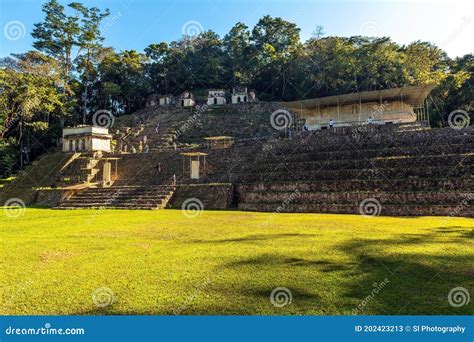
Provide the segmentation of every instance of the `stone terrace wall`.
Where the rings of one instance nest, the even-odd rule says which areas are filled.
[[[382,215],[420,215],[473,216],[474,154],[474,130],[470,128],[460,131],[446,128],[417,132],[372,132],[361,137],[353,134],[336,135],[331,132],[314,133],[304,138],[280,140],[220,151],[220,158],[216,155],[209,155],[210,168],[212,172],[209,176],[210,181],[230,180],[235,183],[239,209],[245,210],[268,211],[347,213],[358,214],[365,199],[376,199]]]
[[[196,199],[202,202],[204,210],[227,209],[233,207],[234,193],[233,184],[196,184],[194,185],[181,185],[177,187],[173,196],[168,204],[167,208],[180,209],[185,201]]]

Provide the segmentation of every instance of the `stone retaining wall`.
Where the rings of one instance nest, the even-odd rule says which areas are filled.
[[[191,201],[195,203],[194,199],[199,200],[202,204],[204,210],[227,209],[233,206],[234,188],[232,184],[197,184],[193,185],[178,185],[173,196],[168,204],[167,208],[177,209],[181,209],[186,200]]]

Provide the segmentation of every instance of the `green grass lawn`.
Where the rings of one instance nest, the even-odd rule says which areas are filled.
[[[473,301],[461,307],[452,307],[447,300],[451,288],[462,287],[474,294],[474,220],[462,218],[390,218],[384,217],[368,218],[352,215],[283,214],[218,211],[206,211],[196,218],[187,218],[178,210],[146,211],[87,210],[67,211],[29,208],[18,218],[8,218],[0,207],[0,315],[41,314],[263,314],[268,315],[413,314],[469,314],[473,312]],[[288,288],[292,296],[291,304],[281,307],[271,304],[270,293],[277,287]],[[104,286],[113,292],[113,304],[103,307],[94,304],[93,293]],[[95,297],[96,302],[108,304],[112,295],[106,292],[103,298]]]

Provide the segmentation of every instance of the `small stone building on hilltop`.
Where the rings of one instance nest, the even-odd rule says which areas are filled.
[[[156,94],[152,94],[147,97],[145,106],[148,108],[153,107],[159,105],[159,99],[157,95]]]
[[[168,95],[163,95],[159,96],[159,105],[162,106],[170,106],[175,104],[175,99],[173,95],[167,94]]]
[[[189,91],[184,91],[179,97],[178,102],[178,106],[185,107],[192,107],[196,104],[193,94]]]
[[[223,105],[227,103],[225,96],[226,93],[225,90],[219,89],[210,89],[208,94],[207,105],[211,106],[214,105]]]
[[[255,101],[256,99],[255,91],[253,89],[249,92],[247,91],[247,87],[234,87],[232,93],[232,104],[246,103]]]

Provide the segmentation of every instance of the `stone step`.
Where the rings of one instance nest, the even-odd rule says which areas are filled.
[[[301,181],[295,182],[273,182],[263,183],[259,182],[255,183],[239,184],[238,187],[242,191],[293,191],[327,192],[342,191],[357,191],[366,189],[373,191],[407,191],[416,192],[457,191],[461,191],[474,188],[474,177],[467,177],[451,179],[442,178],[412,179],[390,179],[390,183],[385,180],[343,180],[345,181],[335,180]]]
[[[360,215],[364,210],[357,205],[341,204],[292,204],[282,205],[282,203],[265,204],[255,203],[243,203],[238,206],[239,210],[284,213],[326,213],[349,214]],[[436,205],[383,205],[380,207],[375,207],[376,211],[381,216],[457,216],[474,217],[474,206]],[[366,214],[370,214],[369,207],[366,207]],[[271,218],[268,222],[271,226]]]
[[[105,209],[110,210],[108,209],[127,210],[157,210],[161,208],[155,207],[142,207],[138,206],[132,207],[103,207],[99,206],[95,207],[88,207],[65,206],[61,207],[56,207],[52,209],[68,210],[72,210],[91,209],[98,209],[102,210]]]
[[[460,144],[442,146],[438,145],[434,146],[428,146],[421,144],[415,147],[392,147],[388,144],[382,148],[374,148],[374,146],[368,149],[357,149],[342,151],[327,151],[322,149],[320,145],[299,145],[290,150],[286,149],[282,150],[269,143],[249,151],[248,148],[242,150],[242,155],[252,156],[252,161],[257,162],[265,161],[271,156],[277,156],[282,158],[291,156],[293,161],[319,161],[342,160],[351,159],[351,160],[394,157],[407,156],[426,156],[455,155],[473,153],[474,149],[474,145]],[[217,152],[220,159],[232,161],[238,152],[237,148],[232,150],[221,150]]]
[[[94,195],[105,195],[110,196],[115,194],[120,195],[126,195],[130,194],[137,195],[149,195],[162,194],[166,194],[174,190],[168,189],[151,189],[147,188],[135,189],[125,189],[107,188],[101,189],[103,188],[89,188],[81,192],[81,193],[93,196]]]
[[[136,203],[115,203],[110,206],[110,207],[115,208],[128,208],[132,209],[137,208],[142,208],[157,209],[161,207],[161,203],[157,204]]]
[[[165,195],[153,196],[136,196],[132,195],[122,196],[83,196],[85,195],[80,196],[77,194],[68,199],[71,201],[76,200],[82,202],[90,201],[91,202],[96,201],[100,202],[107,201],[116,201],[120,202],[129,201],[160,201],[167,198],[171,195],[169,193]]]
[[[312,160],[315,158],[327,160],[328,158],[339,159],[346,157],[361,157],[372,158],[388,156],[413,155],[432,155],[465,153],[471,153],[474,149],[474,141],[470,143],[462,142],[450,145],[431,145],[421,142],[416,146],[409,146],[394,144],[387,140],[383,145],[358,146],[353,144],[349,146],[343,145],[338,149],[329,149],[323,144],[315,143],[312,145],[300,145],[280,147],[274,147],[270,144],[265,147],[266,151],[256,156],[258,159],[270,156],[286,156],[301,155]]]
[[[173,190],[177,187],[173,185],[158,185],[150,186],[130,185],[115,185],[115,182],[112,187],[104,188],[89,188],[92,189],[102,189],[106,190],[109,189],[113,190],[118,189],[146,189],[150,190],[157,189],[171,189]]]
[[[474,135],[458,136],[451,136],[441,136],[436,139],[425,138],[421,137],[411,141],[401,140],[396,137],[386,138],[381,137],[369,141],[362,136],[358,141],[351,138],[334,138],[325,140],[317,139],[308,139],[304,140],[300,139],[286,140],[284,142],[278,141],[274,143],[269,142],[265,145],[275,153],[288,154],[295,151],[306,152],[320,152],[322,151],[334,153],[356,151],[381,150],[385,148],[412,148],[423,149],[433,147],[437,147],[439,151],[449,151],[454,145],[467,145],[472,146],[474,143]],[[409,132],[410,136],[419,135],[423,135],[423,133],[416,133]]]
[[[87,190],[94,191],[108,192],[125,191],[131,191],[129,192],[138,191],[155,191],[168,190],[172,190],[173,188],[174,187],[158,186],[117,186],[113,185],[115,186],[102,188],[98,187],[92,188],[92,187]]]
[[[430,130],[430,128],[419,126],[415,126],[411,127],[408,127],[400,128],[396,131],[401,132],[414,132],[425,131]]]
[[[80,198],[74,197],[64,202],[70,204],[74,203],[83,204],[88,204],[95,203],[103,205],[113,203],[160,203],[167,199],[166,197],[160,198],[140,199],[142,198],[124,198],[126,199],[120,198],[121,199],[111,198],[108,199],[104,198],[100,199],[94,198]]]
[[[154,194],[145,195],[139,194],[141,195],[133,194],[114,194],[110,195],[106,194],[99,194],[91,195],[88,193],[79,193],[73,196],[74,199],[80,199],[84,200],[93,199],[97,200],[102,199],[122,199],[120,200],[129,199],[160,199],[165,198],[170,195],[168,194],[170,193]]]
[[[107,202],[100,202],[96,201],[84,202],[78,202],[73,200],[64,202],[59,205],[61,207],[87,207],[91,208],[98,207],[132,207],[136,206],[143,207],[157,207],[161,205],[164,201],[137,201],[117,202],[113,201]]]
[[[284,170],[298,170],[327,169],[335,170],[344,169],[364,169],[368,167],[381,169],[390,168],[403,168],[424,166],[437,167],[449,165],[453,165],[453,167],[459,163],[463,165],[474,165],[474,154],[472,155],[462,155],[445,157],[441,156],[433,156],[429,158],[425,157],[418,157],[382,159],[371,159],[341,160],[311,161],[293,161],[292,155],[285,158],[272,158],[259,163],[252,163],[251,167],[252,171],[257,172],[269,170],[275,171]],[[249,165],[245,164],[239,164],[232,171],[237,172],[249,169]]]
[[[154,188],[150,188],[142,187],[144,188],[128,189],[106,188],[88,188],[83,191],[83,193],[94,194],[104,194],[108,195],[115,194],[150,194],[167,193],[174,190],[163,188],[164,189]]]
[[[307,204],[345,204],[358,203],[368,198],[375,198],[382,204],[405,204],[409,205],[418,204],[426,205],[430,204],[435,205],[448,205],[452,204],[456,205],[466,200],[474,200],[474,194],[467,192],[420,192],[416,193],[410,192],[383,192],[363,191],[366,189],[353,192],[325,192],[267,191],[255,191],[241,195],[240,200],[246,203],[274,203],[278,202],[283,203],[290,202],[294,204],[300,203]]]
[[[265,171],[259,173],[251,172],[239,172],[230,174],[230,182],[263,182],[284,181],[282,180],[292,181],[343,180],[358,180],[385,179],[390,183],[390,179],[403,178],[421,179],[425,178],[448,177],[460,177],[474,173],[474,165],[466,166],[421,167],[403,168],[392,168],[378,169],[374,168],[362,169],[330,170],[296,171],[290,169],[285,171],[275,171],[270,167]],[[212,175],[212,179],[223,181],[229,179],[229,174],[221,172]]]
[[[115,188],[88,188],[80,191],[70,198],[60,203],[58,209],[79,208],[114,208],[137,209],[157,209],[165,207],[167,203],[173,194],[175,187],[168,186],[150,187],[135,186],[131,187],[122,186]]]

